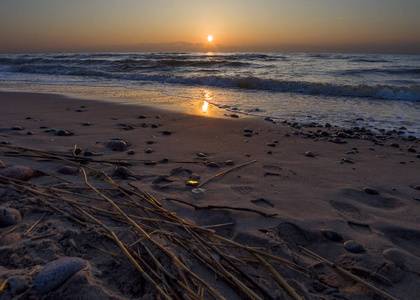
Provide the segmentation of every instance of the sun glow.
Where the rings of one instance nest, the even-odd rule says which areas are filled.
[[[210,43],[213,39],[213,38],[210,34],[207,38],[207,39]]]

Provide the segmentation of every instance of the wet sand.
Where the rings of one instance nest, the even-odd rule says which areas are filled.
[[[303,253],[301,245],[399,299],[415,299],[420,293],[420,243],[419,214],[420,196],[419,139],[396,134],[376,134],[320,125],[296,124],[243,116],[220,110],[217,117],[200,116],[145,106],[133,106],[44,94],[1,92],[0,97],[1,108],[0,133],[0,160],[4,166],[26,166],[38,172],[28,182],[41,186],[73,186],[86,188],[82,170],[67,176],[60,168],[75,165],[62,160],[25,156],[37,154],[17,148],[27,148],[88,159],[80,166],[106,172],[117,184],[149,193],[167,210],[186,222],[214,229],[216,234],[246,246],[255,247],[304,267],[307,277],[271,259],[271,263],[303,299],[373,299],[374,292]],[[1,207],[17,209],[21,215],[14,224],[1,227],[0,252],[0,279],[9,281],[0,296],[5,299],[25,292],[23,299],[38,295],[42,299],[80,299],[84,295],[99,299],[124,299],[157,297],[156,289],[147,281],[92,220],[85,220],[88,226],[83,226],[69,219],[40,200],[41,196],[24,190],[2,179],[0,186]],[[45,291],[33,287],[34,281],[47,263],[65,257],[82,258],[83,264],[56,286]],[[249,261],[255,257],[231,250],[247,263],[245,271],[269,293],[265,296],[253,288],[262,298],[291,297],[261,266]],[[186,264],[227,299],[240,299],[244,293],[201,269],[202,262],[190,256],[189,251],[173,249],[175,253],[186,260]],[[138,240],[131,226],[108,220],[108,224],[126,244]],[[109,183],[90,177],[99,189],[113,188]],[[55,206],[69,213],[75,213],[55,198]],[[109,203],[94,202],[102,209],[116,211]],[[163,264],[176,273],[176,268],[162,257]],[[163,237],[157,233],[155,238],[166,245]],[[16,292],[17,281],[25,286]],[[40,219],[35,227],[25,234]]]

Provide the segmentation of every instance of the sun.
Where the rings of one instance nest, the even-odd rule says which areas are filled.
[[[213,38],[210,34],[207,38],[207,39],[210,43],[213,39]]]

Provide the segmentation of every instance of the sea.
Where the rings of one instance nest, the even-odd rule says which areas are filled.
[[[184,102],[195,103],[207,103],[239,114],[269,117],[275,120],[323,124],[327,123],[347,128],[355,126],[381,131],[386,130],[404,130],[405,134],[420,137],[420,55],[382,54],[308,53],[273,53],[203,52],[191,53],[169,52],[160,53],[150,52],[142,53],[48,53],[26,54],[0,54],[0,91],[13,89],[52,92],[75,90],[95,93],[99,96],[133,104],[159,104],[159,97],[141,97],[142,92],[152,92],[163,97],[168,105]]]

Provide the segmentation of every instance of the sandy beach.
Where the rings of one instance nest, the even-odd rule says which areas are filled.
[[[0,219],[0,299],[170,299],[298,299],[275,279],[278,272],[301,299],[385,299],[377,291],[351,278],[305,251],[307,249],[397,299],[417,299],[420,294],[420,168],[419,139],[400,132],[374,132],[322,124],[296,124],[286,121],[250,117],[217,109],[216,117],[183,113],[149,106],[133,106],[47,94],[0,92],[0,196],[2,215]]]

